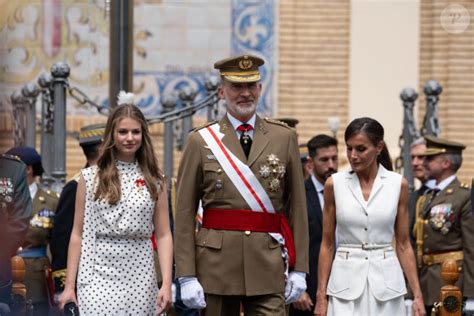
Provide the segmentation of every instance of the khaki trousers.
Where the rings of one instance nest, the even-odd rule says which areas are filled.
[[[240,305],[242,304],[245,316],[261,315],[276,316],[286,316],[286,311],[283,293],[276,293],[272,294],[253,296],[233,296],[206,294],[205,297],[207,306],[205,310],[203,310],[202,315],[207,316],[240,316]]]

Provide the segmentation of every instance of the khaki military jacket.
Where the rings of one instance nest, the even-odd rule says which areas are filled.
[[[470,189],[467,185],[462,184],[455,178],[446,188],[431,199],[429,193],[426,193],[424,197],[426,199],[422,207],[421,212],[423,223],[423,255],[438,254],[457,251],[463,251],[464,259],[457,261],[461,271],[460,278],[456,284],[461,289],[464,297],[474,298],[474,217],[471,210]],[[444,285],[441,276],[441,264],[426,262],[419,268],[419,273],[420,283],[423,294],[425,305],[432,305],[439,300],[440,288]]]
[[[33,248],[47,246],[50,239],[54,221],[54,213],[56,209],[58,198],[57,194],[51,191],[45,191],[38,186],[38,190],[32,202],[33,207],[32,218],[29,225],[25,241],[22,248]],[[48,257],[42,257],[38,258],[24,258],[26,271],[25,278],[25,285],[27,289],[27,298],[32,300],[33,303],[43,302],[47,300],[45,272],[45,266],[49,267],[50,263]]]
[[[178,174],[178,191],[174,237],[175,241],[176,277],[197,276],[206,293],[221,295],[260,295],[272,293],[282,293],[284,289],[284,265],[279,244],[266,233],[201,229],[195,237],[195,216],[200,200],[204,208],[218,208],[236,210],[250,209],[219,164],[199,133],[195,131],[189,136],[188,143],[182,157]],[[261,118],[257,116],[251,150],[247,159],[231,124],[226,115],[219,123],[224,145],[250,167],[268,194],[276,211],[286,215],[295,240],[296,256],[295,271],[308,272],[308,230],[304,184],[295,131],[282,123]],[[270,189],[270,179],[262,177],[259,169],[268,163],[267,159],[270,154],[276,155],[284,166],[286,174],[277,188]]]

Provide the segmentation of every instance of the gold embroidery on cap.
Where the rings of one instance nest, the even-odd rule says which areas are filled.
[[[239,61],[239,67],[240,69],[245,70],[250,69],[253,65],[253,64],[252,60],[247,57],[249,56],[244,56],[242,60]]]

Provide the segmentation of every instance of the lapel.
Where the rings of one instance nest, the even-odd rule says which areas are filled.
[[[362,206],[366,213],[368,213],[368,206],[383,186],[384,184],[384,180],[387,176],[387,170],[379,163],[378,171],[373,184],[369,197],[368,201],[365,201],[362,193],[360,183],[358,177],[356,173],[349,173],[349,171],[347,176],[349,188],[353,195],[359,203]]]
[[[445,189],[441,191],[430,201],[429,198],[429,192],[428,194],[425,206],[423,208],[423,217],[425,217],[430,211],[432,207],[438,204],[440,204],[446,201],[446,196],[451,195],[452,195],[455,189],[455,188],[459,186],[459,181],[456,177]]]
[[[265,120],[262,120],[257,114],[256,119],[252,145],[248,160],[248,166],[252,165],[262,153],[266,146],[268,145],[269,141],[266,135],[268,131]],[[243,154],[243,150],[242,151]]]
[[[240,160],[243,162],[247,161],[246,157],[235,131],[230,121],[228,120],[227,115],[223,115],[225,116],[219,121],[220,132],[224,134],[222,141],[227,148]]]
[[[317,192],[310,176],[305,182],[306,195],[308,203],[308,213],[309,213],[311,217],[320,218],[321,218],[322,213],[322,209],[319,200],[318,192]]]

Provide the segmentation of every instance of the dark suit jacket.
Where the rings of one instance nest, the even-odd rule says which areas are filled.
[[[316,303],[317,277],[320,246],[322,239],[322,209],[319,200],[318,194],[310,176],[305,182],[305,186],[309,231],[309,274],[306,278],[307,286],[307,292],[310,296],[314,304]],[[290,308],[290,315],[301,316],[312,316],[314,311],[302,311],[294,309],[292,305]]]

